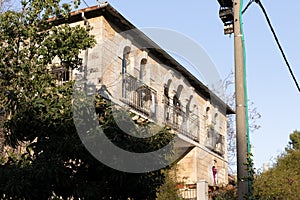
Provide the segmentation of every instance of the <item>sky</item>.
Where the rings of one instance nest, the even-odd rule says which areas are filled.
[[[300,94],[295,86],[264,17],[262,12],[257,4],[253,3],[243,16],[243,20],[245,36],[247,61],[247,72],[248,94],[249,100],[253,102],[258,111],[263,116],[257,122],[262,128],[251,134],[252,149],[254,157],[254,162],[256,169],[260,169],[264,163],[272,163],[279,154],[283,152],[289,141],[289,134],[298,129],[300,131],[299,115],[300,111]],[[149,1],[141,0],[110,0],[109,3],[134,25],[138,28],[154,27],[174,30],[189,37],[198,43],[204,49],[216,66],[220,74],[223,79],[234,70],[234,59],[233,36],[223,35],[223,25],[218,15],[219,7],[217,0],[191,0],[187,1],[165,0],[153,0]],[[300,34],[300,23],[296,14],[299,12],[300,5],[300,1],[292,0],[285,4],[281,4],[282,1],[266,0],[262,0],[263,5],[267,11],[279,39],[296,76],[300,82],[300,40],[298,37]],[[85,0],[89,6],[97,5],[97,0]],[[246,5],[248,1],[243,2]]]

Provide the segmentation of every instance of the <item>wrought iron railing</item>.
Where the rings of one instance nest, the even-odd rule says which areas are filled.
[[[207,131],[207,137],[205,143],[206,147],[210,149],[212,151],[222,156],[224,155],[225,151],[225,137],[222,135],[212,127],[209,127]]]
[[[125,73],[124,75],[123,73],[122,92],[122,101],[132,108],[134,110],[140,112],[145,115],[152,118],[155,117],[156,113],[156,91],[133,76],[127,73]]]
[[[186,184],[188,185],[183,185],[185,186],[181,188],[180,186],[179,191],[179,195],[182,199],[187,200],[196,200],[197,198],[197,185],[195,184]]]
[[[199,137],[198,133],[199,129],[199,116],[194,114],[189,113],[188,115],[185,111],[184,113],[183,108],[170,105],[165,105],[165,118],[166,124],[179,133],[184,135],[195,141],[199,141]]]

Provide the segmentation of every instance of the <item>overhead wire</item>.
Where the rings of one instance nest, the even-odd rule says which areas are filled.
[[[265,16],[272,33],[278,46],[290,73],[299,92],[300,92],[300,88],[296,78],[289,63],[285,54],[282,48],[278,38],[269,18],[265,9],[260,0],[250,0],[244,9],[242,9],[243,5],[243,0],[241,0],[240,15],[240,23],[242,39],[243,52],[244,60],[244,86],[245,100],[246,114],[245,112],[246,118],[246,128],[247,144],[248,156],[251,156],[250,132],[249,123],[248,102],[247,86],[246,75],[246,54],[245,41],[243,27],[242,16],[250,6],[253,2],[256,2],[260,7]],[[249,193],[252,193],[252,181],[248,180],[248,189]]]
[[[84,4],[88,7],[90,6],[85,2],[87,1],[83,0]]]
[[[256,2],[262,10],[263,13],[265,17],[270,28],[274,38],[278,46],[284,60],[288,68],[290,75],[291,75],[294,82],[299,92],[300,92],[300,87],[295,75],[291,67],[285,54],[281,45],[274,29],[271,23],[271,21],[263,5],[260,0],[250,0],[244,9],[243,9],[242,13],[243,15],[253,2]]]
[[[259,6],[264,14],[268,24],[270,28],[276,42],[282,55],[285,62],[288,68],[289,72],[292,77],[295,84],[299,92],[300,92],[300,87],[295,76],[291,67],[286,56],[280,43],[275,31],[273,27],[266,11],[260,0],[255,0],[255,1]]]
[[[243,9],[242,13],[243,15],[246,11],[255,0],[250,0],[244,9]]]

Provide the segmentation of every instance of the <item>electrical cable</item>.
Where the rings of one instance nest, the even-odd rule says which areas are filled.
[[[88,7],[90,6],[85,2],[87,1],[83,0],[84,4]]]
[[[255,0],[250,0],[242,12],[243,15],[245,12]]]
[[[274,29],[269,18],[265,9],[260,0],[255,0],[255,1],[259,6],[262,10],[262,11],[264,14],[270,28],[276,42],[279,48],[285,62],[288,68],[289,72],[292,77],[295,84],[299,92],[300,92],[300,87],[294,74],[289,63],[285,54],[282,48],[278,38]]]

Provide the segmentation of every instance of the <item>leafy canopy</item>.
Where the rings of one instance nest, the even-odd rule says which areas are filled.
[[[90,27],[71,26],[65,22],[68,18],[72,7],[76,7],[81,1],[75,0],[72,5],[62,4],[60,0],[22,0],[22,12],[10,11],[5,12],[0,15],[0,106],[5,112],[6,119],[4,125],[6,143],[15,149],[23,143],[28,145],[20,158],[7,158],[5,164],[0,164],[0,198],[23,199],[47,199],[51,197],[60,196],[65,199],[69,197],[76,199],[82,198],[89,199],[109,198],[118,199],[126,199],[130,197],[137,199],[154,199],[156,195],[156,190],[164,181],[164,173],[160,170],[143,174],[131,174],[117,171],[104,165],[90,155],[81,142],[75,128],[72,113],[72,101],[73,81],[58,86],[53,71],[57,66],[52,63],[55,59],[58,65],[66,70],[73,69],[79,69],[82,64],[80,53],[85,49],[93,47],[95,43],[94,37],[89,34]],[[163,129],[153,138],[143,141],[138,141],[133,138],[128,138],[126,134],[120,130],[111,115],[111,105],[101,98],[96,98],[95,103],[100,125],[111,140],[116,144],[128,149],[132,149],[137,152],[151,151],[166,145],[172,140],[172,136],[167,129]]]
[[[300,152],[299,145],[300,131],[294,131],[290,136],[291,141],[290,142],[290,148],[287,148],[287,151],[277,159],[277,163],[270,170],[265,172],[261,174],[255,179],[254,186],[254,191],[256,195],[260,199],[289,199],[293,200],[299,199],[300,194],[299,190],[300,184],[300,171],[299,167],[300,161]]]

